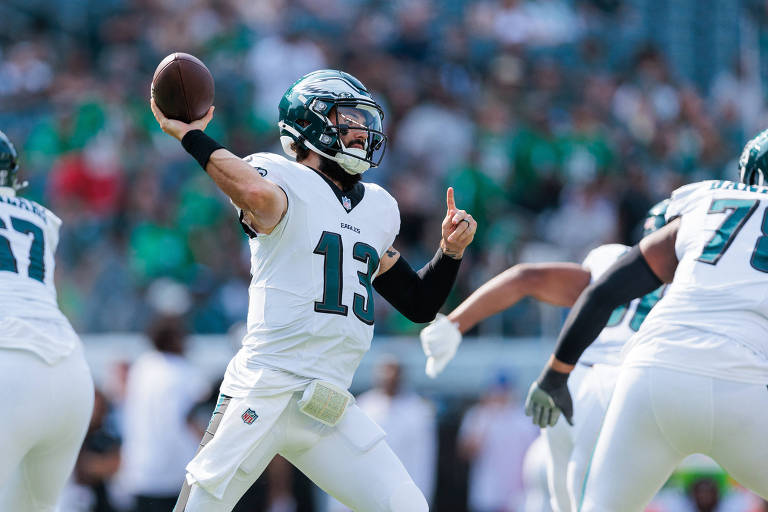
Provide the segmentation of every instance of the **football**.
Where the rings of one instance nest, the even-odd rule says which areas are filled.
[[[192,55],[185,53],[177,52],[169,55],[162,60],[155,70],[152,81],[151,92],[157,105],[167,118],[180,120],[188,123],[204,116],[213,103],[214,97],[214,78],[203,62]]]

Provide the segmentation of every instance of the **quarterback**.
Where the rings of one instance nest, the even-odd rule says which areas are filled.
[[[566,382],[580,356],[604,326],[615,306],[658,287],[663,281],[672,284],[640,328],[623,349],[623,364],[587,476],[581,511],[641,511],[687,454],[702,453],[715,459],[736,481],[768,499],[768,443],[764,442],[768,424],[768,250],[768,187],[763,186],[768,175],[768,130],[748,143],[740,159],[740,182],[706,181],[683,186],[673,193],[666,214],[668,224],[640,242],[582,294],[567,319],[555,351],[540,378],[530,388],[527,403],[536,423],[554,425],[560,413],[571,408],[571,399]]]
[[[49,210],[35,202],[17,196],[17,190],[24,186],[17,181],[17,154],[9,139],[0,131],[0,311],[0,409],[4,414],[0,426],[0,511],[54,511],[66,480],[71,473],[90,422],[94,399],[93,381],[84,357],[81,342],[68,321],[58,308],[54,283],[55,251],[58,243],[61,220]]]
[[[452,188],[447,191],[447,213],[443,221],[440,246],[431,262],[416,273],[393,246],[401,222],[396,201],[381,187],[360,181],[362,173],[380,162],[386,142],[382,126],[382,111],[361,82],[348,73],[323,69],[302,77],[287,90],[279,105],[280,138],[284,151],[290,158],[261,152],[240,160],[202,132],[212,117],[213,107],[203,118],[188,124],[165,118],[152,100],[151,107],[162,129],[179,140],[234,204],[242,227],[250,240],[252,274],[247,329],[242,348],[227,367],[218,404],[199,452],[187,466],[187,481],[175,511],[229,511],[278,452],[327,492],[352,509],[369,512],[426,512],[427,502],[384,439],[385,433],[357,406],[347,390],[359,363],[371,342],[374,320],[373,288],[407,317],[416,322],[431,322],[452,288],[465,247],[472,241],[477,225],[472,216],[454,205]]]
[[[581,495],[583,479],[618,375],[621,347],[639,328],[649,311],[662,298],[663,286],[642,297],[622,305],[615,310],[594,343],[580,359],[571,376],[569,387],[574,396],[576,414],[568,413],[569,425],[561,422],[543,432],[547,447],[547,481],[553,510],[557,512],[577,511]],[[616,260],[631,248],[620,244],[606,244],[592,250],[581,264],[561,262],[555,262],[515,265],[484,284],[447,316],[439,315],[437,319],[421,331],[422,346],[428,358],[427,374],[434,378],[453,357],[462,339],[462,335],[479,322],[511,306],[528,296],[553,305],[571,307],[584,289],[603,274]],[[653,207],[648,213],[644,226],[644,235],[649,234],[665,224],[664,216],[668,199]]]

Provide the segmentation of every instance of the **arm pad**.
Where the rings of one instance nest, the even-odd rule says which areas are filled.
[[[587,287],[577,300],[569,314],[560,333],[554,355],[559,360],[568,364],[575,364],[581,355],[600,333],[605,326],[613,310],[620,305],[649,293],[659,287],[662,283],[649,266],[637,245],[618,260],[594,283]]]
[[[439,248],[433,259],[416,273],[401,254],[396,263],[373,281],[374,288],[391,304],[400,312],[410,320],[416,323],[424,323],[432,321],[446,300],[455,281],[461,261],[445,256]]]

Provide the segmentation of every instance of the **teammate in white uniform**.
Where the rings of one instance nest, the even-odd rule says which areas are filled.
[[[221,389],[221,397],[200,451],[186,468],[190,492],[183,488],[176,511],[229,511],[278,452],[330,494],[355,511],[426,512],[426,500],[384,439],[385,433],[355,405],[347,389],[372,337],[374,320],[373,288],[413,321],[432,321],[452,287],[463,252],[474,236],[476,224],[470,215],[454,206],[452,189],[447,190],[448,211],[442,225],[442,239],[436,257],[416,274],[392,246],[400,225],[397,203],[381,186],[360,182],[362,172],[379,163],[386,140],[381,126],[382,112],[360,81],[346,73],[323,69],[304,76],[287,90],[279,106],[281,142],[286,153],[297,161],[262,152],[241,160],[201,132],[212,118],[212,108],[203,119],[187,124],[165,118],[152,100],[152,109],[163,130],[180,140],[237,208],[244,229],[250,240],[252,271],[247,331],[242,348],[228,366]]]
[[[705,181],[680,188],[673,194],[667,212],[668,225],[647,237],[582,294],[567,320],[554,354],[539,380],[532,386],[528,399],[536,422],[554,424],[561,410],[571,407],[565,380],[582,351],[595,337],[615,304],[646,292],[661,282],[671,282],[668,291],[624,349],[623,367],[595,449],[581,511],[641,511],[687,454],[700,453],[713,457],[735,480],[768,499],[768,443],[764,442],[768,426],[768,206],[768,187],[762,186],[768,169],[768,130],[748,143],[740,160],[741,183],[726,181]]]
[[[80,340],[58,307],[54,282],[54,254],[58,243],[60,219],[40,204],[16,196],[16,191],[23,186],[17,180],[17,154],[8,138],[0,131],[0,312],[0,406],[4,419],[0,425],[0,511],[52,511],[75,462],[90,421],[94,398],[94,390],[90,371],[85,361]]]
[[[569,387],[575,399],[574,426],[562,422],[542,432],[547,445],[547,478],[552,509],[558,512],[576,511],[583,491],[583,481],[618,374],[621,350],[627,340],[636,332],[650,310],[661,297],[663,286],[643,297],[616,308],[606,326],[581,358],[572,375]],[[529,296],[553,305],[571,307],[584,289],[598,278],[622,255],[631,248],[620,244],[606,244],[593,249],[581,264],[560,262],[525,264],[517,264],[485,283],[453,311],[446,316],[438,315],[438,319],[420,331],[424,352],[433,358],[433,363],[428,369],[432,377],[440,372],[454,355],[464,333],[486,318],[512,306],[525,297]],[[644,235],[649,234],[665,224],[664,214],[668,201],[664,200],[650,210],[645,222]]]

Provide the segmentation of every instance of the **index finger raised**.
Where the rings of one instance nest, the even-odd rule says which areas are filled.
[[[454,210],[456,209],[454,195],[454,190],[451,186],[447,190],[447,194],[446,199],[447,203],[447,207],[449,211]]]

